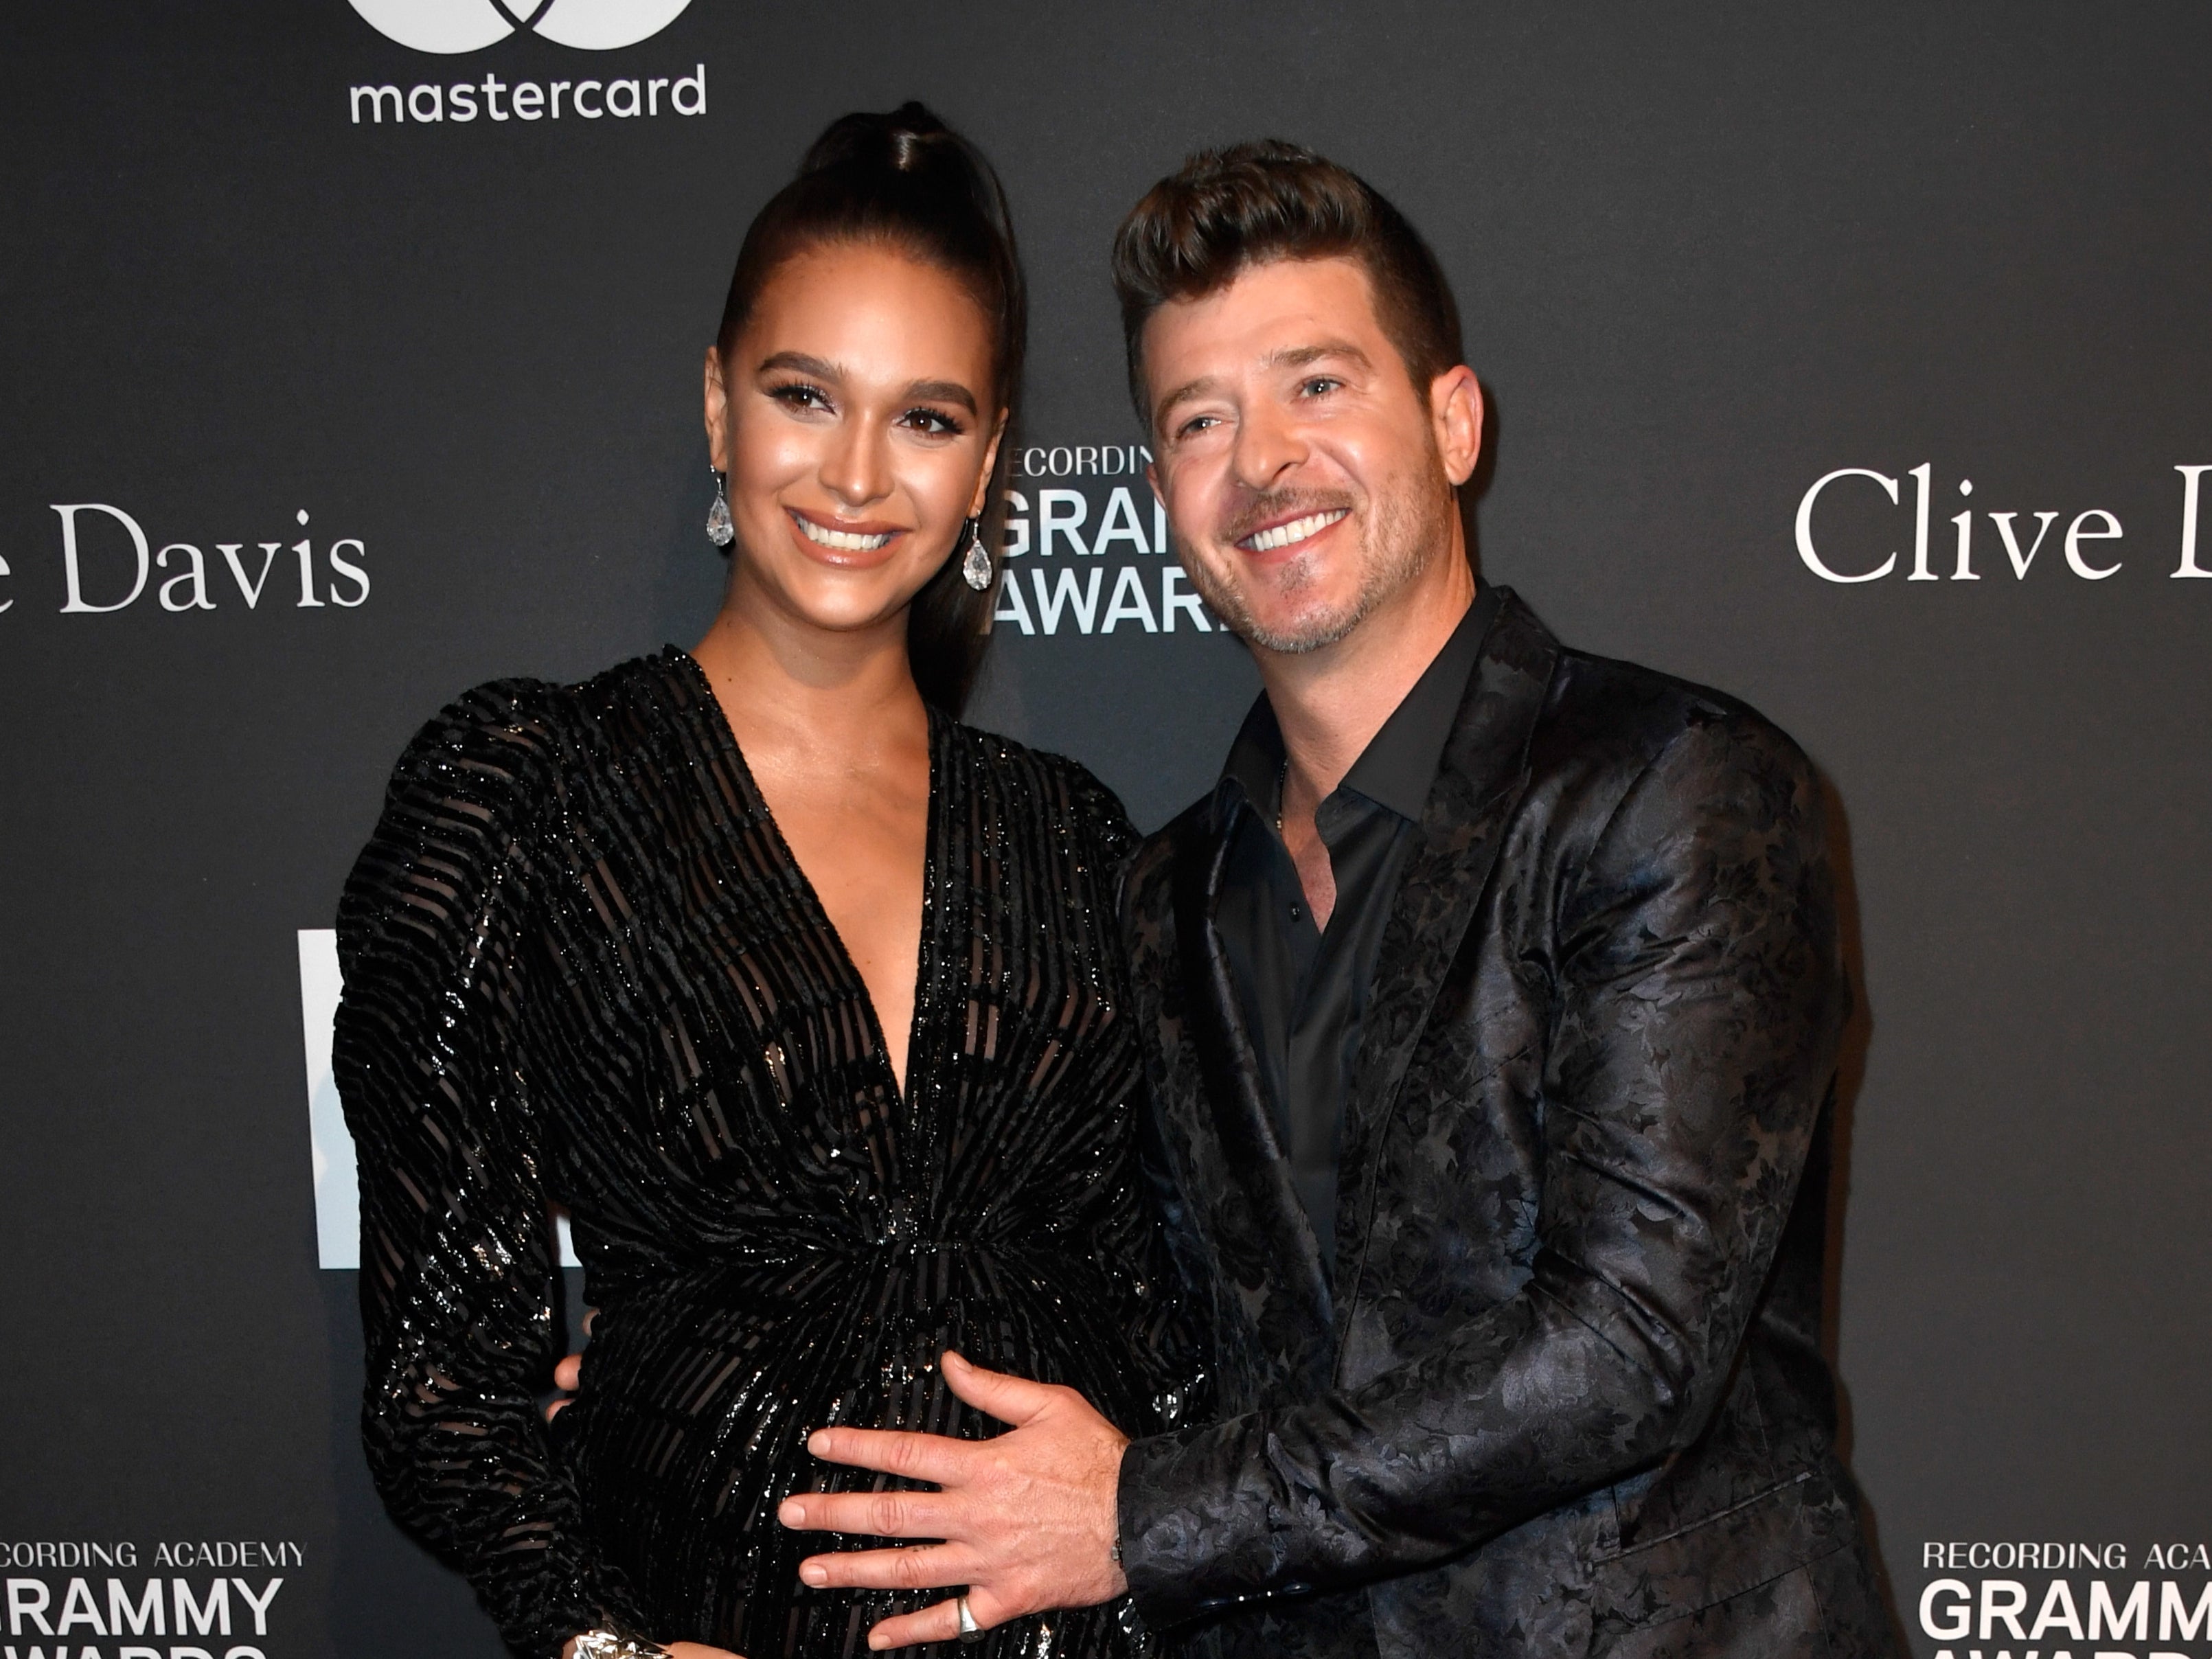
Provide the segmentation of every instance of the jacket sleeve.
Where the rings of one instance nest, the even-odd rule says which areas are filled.
[[[340,904],[338,937],[344,988],[334,1036],[335,1073],[358,1154],[362,1232],[360,1291],[367,1353],[362,1433],[374,1480],[396,1521],[471,1582],[508,1640],[526,1655],[555,1654],[568,1637],[599,1622],[610,1596],[584,1543],[576,1492],[555,1454],[536,1404],[556,1354],[550,1222],[515,1025],[526,976],[520,944],[532,910],[531,821],[552,787],[544,688],[508,684],[474,691],[424,728],[398,763],[376,832],[357,861]]]
[[[1706,712],[1681,728],[1628,783],[1579,868],[1563,878],[1548,966],[1553,983],[1553,1036],[1542,1077],[1543,1186],[1531,1274],[1517,1294],[1469,1318],[1423,1353],[1356,1389],[1134,1443],[1122,1463],[1120,1498],[1125,1569],[1146,1620],[1169,1625],[1243,1597],[1350,1587],[1440,1563],[1576,1497],[1625,1478],[1694,1441],[1720,1403],[1787,1220],[1832,1068],[1845,1000],[1816,784],[1802,753],[1755,715]]]

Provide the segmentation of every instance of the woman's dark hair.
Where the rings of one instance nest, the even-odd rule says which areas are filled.
[[[1143,325],[1164,303],[1203,298],[1228,286],[1252,265],[1275,260],[1350,257],[1364,265],[1373,289],[1377,318],[1423,394],[1434,378],[1463,361],[1460,321],[1449,284],[1435,256],[1404,215],[1363,179],[1310,150],[1280,140],[1260,140],[1193,154],[1175,173],[1156,184],[1124,220],[1114,244],[1111,268],[1123,322],[1130,391],[1141,422],[1151,428],[1142,358]]]
[[[787,260],[816,246],[843,241],[888,245],[947,271],[965,284],[992,327],[994,400],[980,413],[987,424],[999,407],[1017,408],[1025,354],[1027,301],[1005,195],[994,172],[978,149],[917,101],[887,113],[852,112],[832,123],[809,149],[797,177],[764,206],[750,227],[738,259],[718,336],[718,348],[726,362],[769,280]],[[917,594],[909,611],[908,641],[912,671],[925,701],[958,714],[977,676],[986,646],[995,585],[979,593],[967,585],[954,556]],[[1001,544],[1007,474],[1016,448],[1009,425],[990,480],[982,533],[987,550]]]

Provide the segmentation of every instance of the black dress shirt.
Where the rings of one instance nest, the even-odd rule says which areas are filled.
[[[1407,852],[1499,598],[1486,586],[1429,665],[1316,813],[1316,826],[1330,860],[1337,895],[1328,928],[1317,928],[1279,828],[1285,751],[1277,720],[1264,694],[1247,717],[1224,768],[1234,822],[1215,917],[1257,1055],[1262,1087],[1299,1196],[1332,1279],[1340,1125],[1377,951]]]

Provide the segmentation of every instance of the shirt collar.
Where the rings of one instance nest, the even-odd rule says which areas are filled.
[[[1420,821],[1497,603],[1496,589],[1485,586],[1427,667],[1346,774],[1340,787],[1353,791],[1413,823]]]
[[[1501,603],[1499,590],[1486,584],[1436,655],[1347,773],[1339,789],[1353,791],[1412,823],[1419,822],[1486,635]],[[1264,691],[1255,702],[1231,747],[1222,778],[1271,823],[1279,808],[1280,783],[1285,752],[1279,725]]]
[[[1223,781],[1240,800],[1272,823],[1279,807],[1279,794],[1285,751],[1279,725],[1264,691],[1255,702],[1234,741],[1223,772]]]

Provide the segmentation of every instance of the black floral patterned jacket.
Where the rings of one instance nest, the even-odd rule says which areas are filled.
[[[1834,1451],[1834,1380],[1819,1347],[1828,1100],[1847,1002],[1816,781],[1801,750],[1744,705],[1650,672],[1567,651],[1509,592],[1471,681],[1386,929],[1346,1109],[1334,1282],[1328,1281],[1265,1105],[1212,915],[1224,844],[1217,797],[1201,801],[1139,848],[1123,892],[1173,1241],[1216,1350],[1213,1420],[1135,1443],[1124,1459],[1120,1500],[1123,1559],[1141,1612],[1233,1655],[1886,1655],[1900,1651],[1880,1595],[1854,1490]]]

